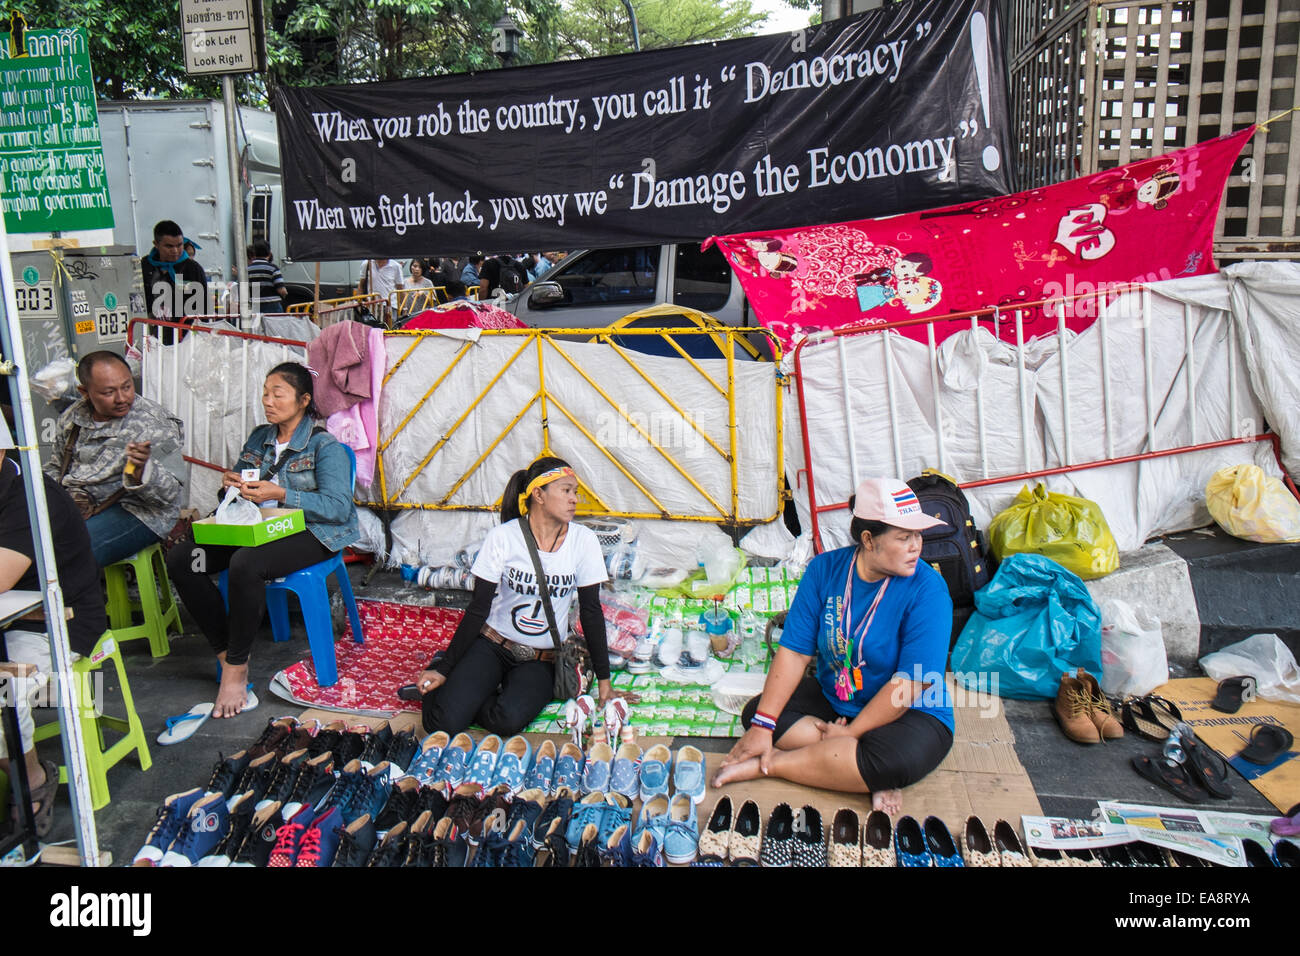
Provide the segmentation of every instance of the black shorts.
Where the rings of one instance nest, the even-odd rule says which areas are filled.
[[[860,775],[870,791],[899,789],[917,782],[937,767],[951,748],[954,734],[938,718],[917,709],[909,709],[896,720],[867,732],[858,739],[856,758]],[[795,690],[781,714],[777,718],[773,741],[778,741],[794,723],[806,716],[831,722],[839,718],[815,677],[805,677]],[[748,730],[760,699],[755,696],[744,708],[741,719]]]

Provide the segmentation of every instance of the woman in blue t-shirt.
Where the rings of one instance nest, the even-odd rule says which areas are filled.
[[[944,679],[952,619],[952,602],[942,577],[921,559],[922,531],[944,523],[924,514],[914,492],[898,479],[881,478],[864,481],[849,502],[853,515],[850,532],[857,545],[823,553],[810,562],[785,621],[784,631],[761,696],[748,702],[741,719],[748,730],[724,760],[712,783],[717,786],[767,775],[832,790],[873,793],[873,806],[895,815],[901,808],[900,789],[924,777],[944,759],[953,740],[953,714]],[[803,677],[808,662],[815,660],[815,677]]]

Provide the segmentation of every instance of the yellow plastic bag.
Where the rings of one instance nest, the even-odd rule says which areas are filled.
[[[1268,475],[1256,465],[1243,464],[1222,469],[1213,475],[1206,488],[1207,505],[1212,517],[1225,531],[1239,538],[1267,543],[1300,541],[1300,504],[1280,479]]]
[[[1014,553],[1037,553],[1049,558],[1083,579],[1094,579],[1110,573],[1119,566],[1117,545],[1099,506],[1090,500],[1047,491],[1040,482],[1032,490],[1024,486],[1011,506],[996,516],[989,525],[988,535],[995,557],[1000,561]]]

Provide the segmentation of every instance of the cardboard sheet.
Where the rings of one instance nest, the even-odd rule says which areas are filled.
[[[1300,705],[1278,701],[1259,699],[1246,703],[1234,714],[1226,714],[1213,709],[1211,705],[1218,683],[1210,678],[1187,678],[1168,682],[1152,691],[1176,704],[1186,720],[1205,743],[1224,757],[1235,770],[1281,811],[1286,811],[1300,800],[1300,745],[1296,744],[1270,764],[1263,766],[1246,761],[1237,756],[1247,744],[1252,729],[1256,724],[1269,723],[1285,727],[1300,742]],[[1233,778],[1232,785],[1239,786],[1241,782]]]

